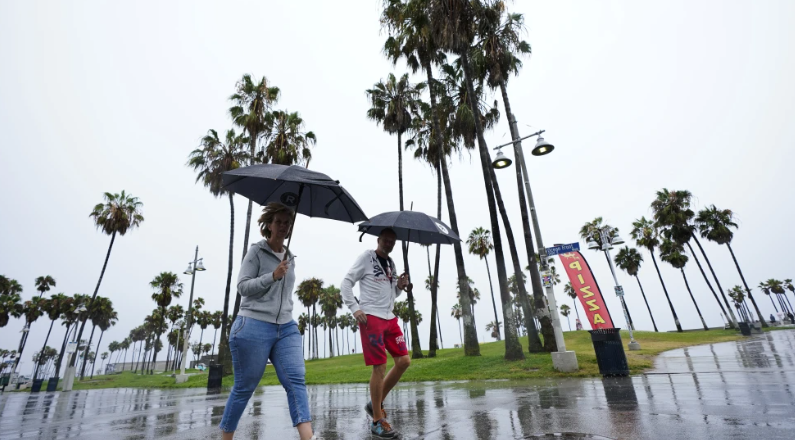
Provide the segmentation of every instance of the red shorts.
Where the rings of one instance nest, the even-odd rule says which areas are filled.
[[[363,350],[364,359],[367,366],[387,364],[386,350],[395,358],[408,355],[407,347],[403,333],[398,323],[398,318],[396,317],[390,320],[386,320],[372,315],[367,315],[367,325],[359,324]]]

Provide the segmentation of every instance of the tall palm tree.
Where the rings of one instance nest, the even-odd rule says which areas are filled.
[[[330,330],[328,334],[329,340],[329,349],[331,358],[335,356],[334,351],[335,346],[333,342],[332,335],[333,329],[336,328],[336,316],[338,309],[342,307],[342,298],[339,289],[332,285],[320,291],[319,302],[322,311],[326,319],[326,323]]]
[[[570,312],[570,308],[568,305],[564,304],[560,306],[560,311],[561,315],[567,318],[567,321],[569,329],[571,332],[571,327],[569,318]]]
[[[310,322],[312,329],[310,336],[310,349],[313,354],[312,358],[316,359],[318,356],[317,319],[316,307],[323,289],[323,280],[316,278],[312,278],[304,280],[300,283],[296,292],[300,301],[307,307],[309,317],[311,317]],[[312,341],[314,341],[314,348],[312,352]]]
[[[160,272],[150,283],[150,287],[156,291],[150,296],[160,309],[160,318],[164,323],[168,316],[167,309],[171,303],[173,298],[178,298],[183,294],[182,290],[183,286],[176,274],[172,272]],[[162,326],[157,326],[155,329],[156,336],[155,341],[159,342],[162,331]],[[158,349],[155,346],[154,356],[152,365],[156,365]],[[149,373],[153,375],[153,367]]]
[[[69,336],[80,317],[77,310],[81,305],[87,304],[91,296],[79,294],[75,294],[64,303],[62,311],[62,325],[66,327],[66,331],[64,337],[58,359],[55,365],[55,377],[59,377],[60,369],[65,353]]]
[[[461,323],[462,311],[460,303],[457,303],[452,306],[451,312],[451,316],[455,318],[458,321],[459,329],[460,342],[463,346],[463,340],[462,336]]]
[[[753,304],[762,326],[766,328],[767,324],[762,315],[737,261],[736,257],[731,246],[731,242],[734,234],[732,228],[737,229],[738,225],[733,220],[733,212],[729,209],[719,210],[714,204],[698,212],[695,219],[695,223],[702,237],[719,244],[725,244],[729,250],[747,293]]]
[[[749,323],[753,320],[751,315],[745,303],[745,294],[741,286],[735,286],[729,290],[729,295],[732,299],[736,307],[744,321]]]
[[[571,282],[567,282],[565,286],[564,287],[564,293],[569,297],[572,299],[577,317],[578,321],[580,319],[578,310],[577,305],[577,296],[576,292],[571,284]],[[656,327],[655,325],[655,329],[656,331]]]
[[[278,101],[280,90],[272,85],[264,75],[258,82],[248,74],[244,74],[236,84],[236,91],[229,99],[233,105],[229,108],[229,113],[235,125],[245,130],[248,136],[249,148],[248,164],[254,164],[257,159],[257,144],[261,138],[268,130],[268,119],[273,105]],[[252,201],[249,199],[246,220],[246,225],[244,233],[243,259],[248,249],[252,209]],[[237,317],[240,305],[241,296],[237,293],[232,316]],[[222,331],[222,345],[224,345],[224,338],[226,327]],[[224,316],[228,316],[225,311]],[[219,354],[224,350],[219,350]]]
[[[250,162],[252,153],[247,152],[245,148],[250,139],[242,135],[238,135],[231,129],[226,132],[225,143],[220,140],[215,130],[209,130],[207,135],[201,139],[200,147],[190,153],[187,165],[197,172],[196,182],[200,182],[216,197],[228,196],[230,206],[230,227],[228,261],[228,267],[221,327],[223,335],[227,334],[229,304],[233,266],[234,230],[234,193],[225,190],[223,186],[223,173],[239,168],[243,164]],[[246,245],[248,237],[251,208],[251,201],[249,207],[246,231]],[[226,350],[219,350],[219,364],[223,364]],[[222,346],[225,340],[222,336]],[[235,307],[235,316],[238,311]]]
[[[113,309],[112,303],[110,299],[102,296],[97,296],[90,304],[88,308],[87,317],[92,323],[92,328],[88,342],[85,348],[85,352],[83,355],[83,360],[87,359],[88,351],[92,345],[93,337],[96,327],[102,323],[111,319],[116,320],[116,313]],[[81,366],[80,373],[78,377],[82,380],[85,376],[85,369],[88,363],[84,361]],[[99,349],[99,344],[97,344],[97,349]],[[110,325],[108,322],[108,328]]]
[[[678,332],[683,332],[682,328],[662,277],[654,253],[655,249],[660,245],[659,234],[652,221],[648,220],[644,217],[633,221],[633,228],[630,234],[635,241],[637,246],[644,248],[649,251],[671,311]]]
[[[275,164],[288,165],[300,164],[306,166],[311,159],[311,152],[310,147],[315,145],[317,136],[311,131],[305,131],[303,120],[297,112],[279,111],[273,111],[267,117],[267,123],[269,130],[267,143],[264,147],[264,161]]]
[[[395,65],[399,59],[404,59],[414,74],[421,69],[426,73],[430,96],[432,134],[438,154],[434,163],[438,163],[444,185],[450,225],[454,232],[460,235],[448,168],[446,160],[442,160],[445,143],[441,128],[439,109],[437,105],[437,87],[433,77],[432,66],[441,64],[445,59],[445,55],[432,37],[430,20],[427,1],[413,1],[405,3],[400,0],[387,0],[381,18],[382,25],[390,34],[384,45],[384,53]],[[471,307],[465,294],[461,297],[462,315],[465,331],[464,353],[468,356],[478,356],[480,352],[475,324],[470,313]],[[459,290],[466,290],[468,277],[467,277],[461,244],[456,241],[453,246],[455,257]]]
[[[662,260],[670,264],[681,272],[687,288],[688,292],[700,318],[703,327],[705,331],[709,330],[698,305],[692,293],[685,273],[684,268],[688,261],[688,257],[685,253],[684,248],[678,243],[666,237],[660,245],[661,260]]]
[[[48,292],[51,288],[56,286],[56,282],[51,276],[47,275],[45,276],[40,276],[35,279],[36,290],[40,292],[39,298],[41,298],[45,292]]]
[[[368,118],[383,126],[384,130],[388,133],[397,135],[398,149],[399,209],[404,210],[402,159],[402,136],[413,128],[413,115],[418,112],[419,98],[425,86],[423,83],[415,84],[410,83],[408,74],[404,74],[398,81],[394,74],[390,73],[385,81],[382,80],[374,84],[373,88],[366,91],[371,106],[367,113]],[[419,335],[416,322],[411,322],[412,358],[422,358],[423,354],[420,346]],[[404,267],[408,273],[408,257],[406,243],[401,243]],[[413,292],[409,291],[407,297],[410,309],[414,310],[414,303]]]
[[[502,324],[501,322],[497,321],[487,322],[485,329],[488,332],[490,332],[490,335],[494,338],[498,340],[499,340],[498,335],[498,330]]]
[[[223,315],[223,311],[217,311],[212,313],[211,318],[211,324],[214,328],[214,335],[212,347],[211,351],[211,355],[214,355],[215,346],[216,342],[217,330],[222,327]]]
[[[640,289],[645,303],[654,327],[655,332],[658,332],[654,318],[641,283],[638,276],[638,272],[643,261],[642,255],[635,249],[624,245],[614,258],[615,264],[621,269],[625,271],[630,275],[635,277]]]
[[[492,322],[496,323],[499,322],[490,270],[487,257],[489,253],[493,248],[490,237],[490,231],[486,230],[482,227],[478,227],[471,232],[467,240],[470,254],[477,255],[480,259],[485,261],[490,288],[493,308],[495,320]],[[497,341],[501,340],[499,327],[495,329]]]
[[[131,342],[130,338],[125,338],[121,343],[120,341],[119,347],[120,351],[124,350],[124,358],[122,363],[123,367],[122,366],[122,371],[124,370],[124,366],[126,363],[127,356],[128,350],[130,347]],[[121,353],[118,355],[121,356]],[[118,363],[118,358],[117,361]]]
[[[761,281],[758,286],[763,293],[769,297],[776,313],[780,312],[779,311],[775,304],[774,300],[773,302],[772,292],[769,285],[765,281]],[[782,306],[782,312],[785,308],[783,304],[782,304],[780,296],[776,295],[780,305]]]
[[[113,326],[117,323],[118,317],[117,313],[112,307],[110,300],[107,300],[107,307],[104,307],[102,311],[100,312],[99,321],[97,325],[101,331],[99,340],[97,346],[97,350],[99,350],[101,346],[101,342],[105,332],[112,326]],[[94,372],[94,365],[92,364],[91,378],[93,378]]]
[[[697,227],[690,223],[695,215],[691,208],[692,194],[686,190],[670,191],[664,188],[657,192],[655,199],[650,206],[654,212],[655,227],[665,232],[668,238],[681,245],[687,245],[705,281],[724,315],[728,314],[731,324],[734,329],[733,313],[723,292],[722,287],[703,248],[695,234]],[[703,256],[724,299],[728,311],[724,308],[701,265],[690,243],[691,238],[696,242]]]
[[[22,316],[21,294],[24,288],[15,280],[0,275],[0,328],[4,327],[8,324],[10,317],[18,318]]]
[[[309,324],[309,317],[306,313],[302,313],[299,317],[297,321],[299,331],[302,337],[302,353],[305,353],[305,333],[308,328]]]
[[[15,361],[14,369],[11,371],[15,371],[21,359],[25,347],[32,323],[34,322],[45,313],[43,306],[46,300],[42,299],[39,297],[34,297],[27,301],[22,304],[22,315],[25,319],[25,329],[28,331],[23,331],[19,346],[17,350],[17,357]]]
[[[68,296],[62,293],[51,295],[51,298],[45,301],[42,305],[42,309],[48,316],[51,321],[51,323],[40,354],[44,353],[55,321],[60,318],[66,307],[70,305],[71,300]],[[38,376],[38,371],[40,362],[37,362],[33,377],[35,380]]]
[[[171,331],[173,331],[175,327],[176,323],[184,317],[184,310],[181,305],[177,304],[169,307],[165,315],[167,320],[171,322]],[[171,352],[171,342],[169,339],[169,346],[166,363],[168,365],[170,364]]]
[[[105,201],[96,205],[89,216],[93,219],[96,227],[111,238],[108,250],[97,285],[89,303],[87,307],[89,308],[96,297],[105,272],[116,235],[124,236],[128,232],[140,226],[144,219],[141,213],[142,203],[137,198],[123,191],[119,194],[105,193],[104,197]],[[83,319],[80,326],[76,339],[81,340],[86,321]],[[71,357],[68,367],[74,367],[77,359],[77,351]]]
[[[766,284],[771,291],[779,296],[783,296],[786,300],[788,304],[789,302],[785,295],[785,285],[782,281],[775,279],[767,279]],[[792,314],[792,307],[789,303],[789,310]]]
[[[784,282],[784,287],[788,290],[794,294],[795,294],[795,285],[793,285],[793,280],[791,279],[785,279]],[[786,294],[783,294],[783,295],[789,304],[789,300],[786,296]],[[791,302],[790,305],[791,307]]]

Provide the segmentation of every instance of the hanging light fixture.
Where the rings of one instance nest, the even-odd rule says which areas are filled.
[[[543,137],[539,135],[536,145],[532,151],[532,155],[537,156],[542,156],[551,153],[554,149],[553,145],[545,141]]]
[[[197,263],[196,266],[195,270],[198,271],[204,271],[206,270],[203,264],[203,258],[200,258]]]
[[[184,271],[184,274],[188,275],[192,275],[193,274],[193,270],[192,263],[189,262],[188,268]]]
[[[506,168],[512,164],[512,160],[505,156],[500,149],[497,154],[495,159],[492,164],[493,168],[498,169]]]

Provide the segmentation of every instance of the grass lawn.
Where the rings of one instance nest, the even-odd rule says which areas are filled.
[[[576,352],[580,368],[578,372],[565,374],[554,371],[550,354],[526,354],[527,341],[524,337],[522,342],[527,358],[522,361],[509,362],[504,360],[504,342],[493,342],[481,344],[481,357],[463,357],[463,349],[451,349],[439,350],[436,357],[413,360],[410,368],[403,377],[402,382],[412,382],[458,380],[515,379],[554,377],[591,377],[600,375],[589,333],[585,331],[564,332],[567,348]],[[639,351],[626,351],[631,373],[638,374],[653,367],[654,356],[664,351],[687,346],[716,342],[723,342],[741,339],[739,332],[732,330],[712,330],[679,333],[659,332],[635,332],[635,336],[643,349]],[[361,353],[333,358],[307,361],[307,384],[368,383],[371,369],[365,367]],[[97,376],[93,379],[75,383],[74,390],[109,388],[177,388],[206,387],[207,374],[193,370],[188,373],[200,373],[190,377],[186,383],[177,385],[170,375],[158,374],[151,376],[136,375],[129,372],[107,376]],[[279,385],[273,368],[269,366],[259,385]],[[223,379],[224,386],[232,386],[234,377],[230,376]],[[629,338],[628,333],[621,331],[625,348]]]

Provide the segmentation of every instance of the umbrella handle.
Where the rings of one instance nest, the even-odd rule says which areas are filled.
[[[298,207],[299,209],[302,194],[304,187],[303,182],[299,187],[298,201],[297,201],[294,214],[293,219],[290,230],[290,236],[288,237],[288,241],[286,247],[288,252],[285,252],[284,256],[283,261],[287,260],[290,247],[291,240],[294,234],[294,229],[295,223],[297,219]]]

